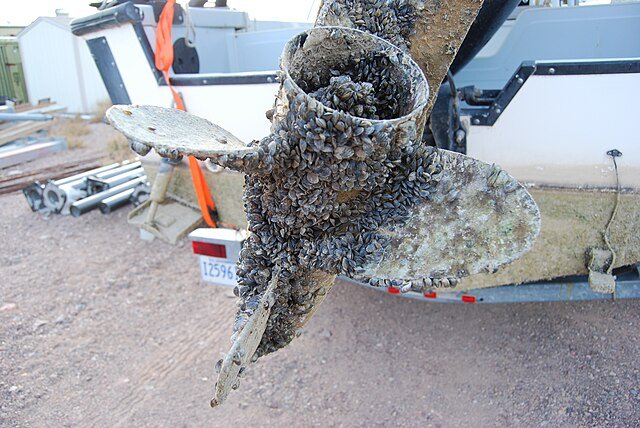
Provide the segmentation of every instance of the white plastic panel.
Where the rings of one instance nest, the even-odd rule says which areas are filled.
[[[273,105],[278,87],[277,82],[268,84],[179,86],[177,90],[182,93],[187,110],[194,114],[205,118],[223,127],[246,142],[268,136],[271,123],[265,118],[265,112]],[[170,107],[174,102],[168,87],[158,85],[150,66],[138,41],[132,25],[125,25],[91,34],[89,38],[106,37],[132,104],[143,104]]]
[[[640,114],[640,74],[606,74],[600,75],[531,76],[504,111],[493,126],[469,126],[467,154],[487,162],[496,163],[523,182],[573,187],[582,186],[615,187],[615,178],[611,158],[605,154],[609,149],[618,149],[623,153],[623,157],[617,158],[622,186],[640,188],[640,143],[638,139],[638,118]]]
[[[237,71],[255,71],[276,70],[279,66],[279,58],[283,50],[284,46],[290,39],[305,30],[301,28],[290,28],[267,31],[263,31],[239,33],[228,36],[234,38],[237,61]]]
[[[93,33],[88,38],[105,37],[108,43],[130,99],[133,104],[145,104],[169,107],[172,103],[172,97],[167,87],[159,87],[156,81],[155,76],[134,31],[133,26],[129,24]]]
[[[185,99],[185,103],[189,112],[205,118],[226,129],[246,143],[269,135],[271,123],[265,116],[265,111],[272,107],[275,100],[275,96],[279,86],[276,82],[272,84],[221,85],[191,86],[178,87]]]
[[[612,58],[627,58],[640,57],[640,2],[610,5],[549,8],[551,7],[528,8],[518,15],[516,20],[510,21],[502,27],[472,61],[455,75],[457,86],[475,85],[484,89],[501,89],[523,61],[564,60],[578,60]]]

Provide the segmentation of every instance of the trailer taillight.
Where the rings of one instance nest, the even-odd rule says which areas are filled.
[[[207,256],[225,259],[227,258],[227,254],[225,245],[216,244],[196,241],[192,241],[192,245],[194,254],[204,255]]]
[[[461,294],[453,292],[444,292],[440,293],[438,292],[432,291],[421,294],[426,299],[447,302],[475,303],[479,300],[474,295],[470,294]],[[390,294],[400,294],[401,290],[396,287],[388,287],[386,291]],[[414,296],[417,294],[409,293],[410,295]]]
[[[476,297],[472,295],[462,295],[461,298],[462,302],[467,303],[475,303],[476,299]]]

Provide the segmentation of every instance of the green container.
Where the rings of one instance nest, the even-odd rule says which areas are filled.
[[[28,98],[19,48],[17,37],[0,37],[0,98],[3,97],[17,99],[18,102],[27,102]]]

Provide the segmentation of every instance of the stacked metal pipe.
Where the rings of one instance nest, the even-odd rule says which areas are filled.
[[[56,180],[50,180],[43,184],[37,181],[24,188],[23,193],[33,212],[52,213],[66,215],[70,214],[77,217],[98,207],[103,214],[109,213],[129,203],[139,204],[149,192],[149,188],[146,175],[139,161],[125,161],[121,163],[115,163]]]

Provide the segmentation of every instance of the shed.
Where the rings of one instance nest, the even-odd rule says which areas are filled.
[[[17,25],[6,25],[2,24],[4,25],[0,25],[0,37],[17,36],[17,34],[25,28],[25,26]]]
[[[21,57],[19,52],[18,41],[16,37],[8,36],[0,36],[0,105],[7,99],[13,99],[19,102],[27,102],[27,94],[22,65]]]
[[[34,104],[39,100],[49,98],[65,108],[71,113],[92,113],[97,111],[100,103],[109,99],[106,89],[85,41],[81,38],[73,35],[70,30],[70,17],[65,14],[54,17],[40,17],[19,33],[18,37],[29,101]]]

